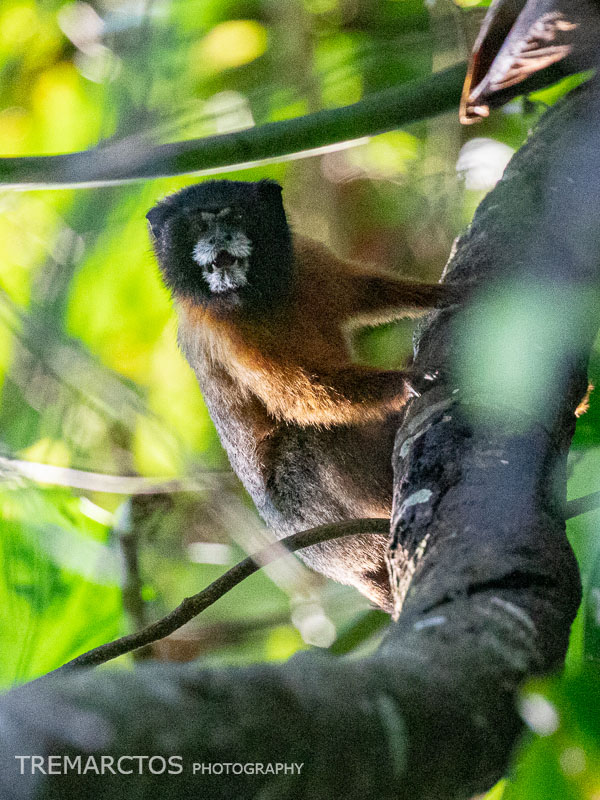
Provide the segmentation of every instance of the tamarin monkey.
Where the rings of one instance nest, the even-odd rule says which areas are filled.
[[[392,498],[392,448],[405,404],[413,392],[410,372],[379,369],[353,364],[348,335],[348,324],[378,324],[456,302],[455,289],[439,284],[431,285],[400,280],[379,270],[339,259],[319,243],[291,234],[277,182],[265,180],[257,182],[211,181],[189,187],[163,199],[147,213],[154,248],[164,282],[171,291],[179,318],[178,341],[197,377],[207,405],[232,466],[253,499],[262,517],[279,537],[322,524],[365,517],[390,518]],[[305,548],[299,555],[310,567],[339,582],[352,585],[381,607],[391,611],[390,587],[385,559],[387,536],[359,535]]]

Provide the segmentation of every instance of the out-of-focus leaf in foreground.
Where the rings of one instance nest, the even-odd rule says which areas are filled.
[[[109,546],[109,526],[90,518],[86,505],[66,491],[53,490],[41,491],[28,486],[23,488],[5,489],[0,492],[0,564],[0,685],[4,686],[36,677],[84,650],[122,634],[122,622],[119,561],[117,552]]]
[[[521,700],[521,713],[531,732],[524,741],[513,777],[507,787],[503,800],[597,800],[600,796],[600,672],[590,666],[577,674],[532,682],[524,691]]]

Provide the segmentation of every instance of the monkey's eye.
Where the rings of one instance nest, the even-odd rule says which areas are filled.
[[[206,220],[198,216],[194,216],[192,219],[192,226],[194,233],[198,234],[206,232],[208,228],[208,224]]]
[[[238,224],[242,223],[244,218],[243,213],[239,210],[235,211],[233,211],[231,215],[230,220],[235,223]]]

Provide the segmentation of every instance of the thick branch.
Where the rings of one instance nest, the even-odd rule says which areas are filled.
[[[254,128],[221,135],[154,146],[137,139],[101,145],[91,150],[56,156],[0,157],[0,185],[21,189],[43,189],[69,186],[92,187],[190,173],[202,175],[249,167],[286,156],[305,157],[325,150],[331,146],[388,131],[457,108],[466,69],[464,62],[420,81],[414,81],[373,94],[350,106],[321,111],[290,120],[265,124]]]

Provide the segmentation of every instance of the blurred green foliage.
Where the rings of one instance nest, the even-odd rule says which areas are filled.
[[[171,303],[159,280],[147,237],[144,213],[162,195],[194,181],[191,177],[95,189],[17,193],[0,189],[0,446],[5,456],[104,474],[193,479],[204,486],[198,493],[172,492],[129,499],[127,494],[71,487],[45,488],[1,467],[0,683],[5,686],[37,676],[81,652],[166,612],[184,596],[199,590],[260,541],[260,523],[231,475],[193,376],[177,348]],[[420,77],[466,57],[474,3],[423,4],[420,0],[101,0],[92,2],[4,0],[0,9],[0,155],[50,154],[89,148],[103,138],[130,139],[133,151],[157,143],[224,132],[353,102],[377,90]],[[506,158],[487,146],[499,142],[517,149],[553,92],[525,105],[515,102],[473,129],[462,129],[452,114],[312,158],[226,174],[231,179],[275,178],[282,182],[294,230],[322,239],[343,255],[370,260],[426,280],[438,278],[454,239],[501,171]],[[299,568],[281,566],[252,577],[155,652],[161,658],[196,658],[216,664],[285,658],[309,641],[328,646],[341,631],[336,653],[369,644],[382,622],[351,589],[331,585]],[[577,675],[593,635],[599,617],[591,601],[599,590],[597,567],[586,607],[588,616],[575,623],[568,678],[540,687],[565,720],[557,732],[529,743],[506,797],[600,799],[597,730],[588,709],[600,710],[597,679]],[[590,410],[579,422],[571,463],[570,497],[600,489],[600,402],[593,393]],[[357,358],[386,366],[400,365],[410,353],[412,325],[403,323],[362,332],[356,339]],[[139,550],[142,611],[123,607],[122,511],[129,504],[128,527]],[[569,523],[587,588],[599,547],[597,511]],[[456,174],[458,157],[471,139],[483,139],[463,168]],[[592,357],[591,381],[600,381],[600,354]],[[487,796],[498,799],[503,786]]]
[[[522,715],[534,733],[522,745],[513,780],[507,786],[503,800],[582,800],[595,800],[600,794],[600,716],[597,711],[600,704],[600,687],[597,670],[588,668],[575,675],[566,675],[559,679],[533,682],[528,685],[521,698]]]
[[[69,493],[59,490],[39,490],[29,487],[4,490],[0,493],[2,508],[2,535],[0,539],[2,571],[0,577],[0,617],[2,629],[2,657],[0,661],[0,679],[3,685],[48,671],[76,651],[88,649],[121,634],[122,618],[118,554],[107,542],[107,527],[91,520],[81,510],[79,501]],[[85,616],[94,623],[87,627],[75,623]]]

